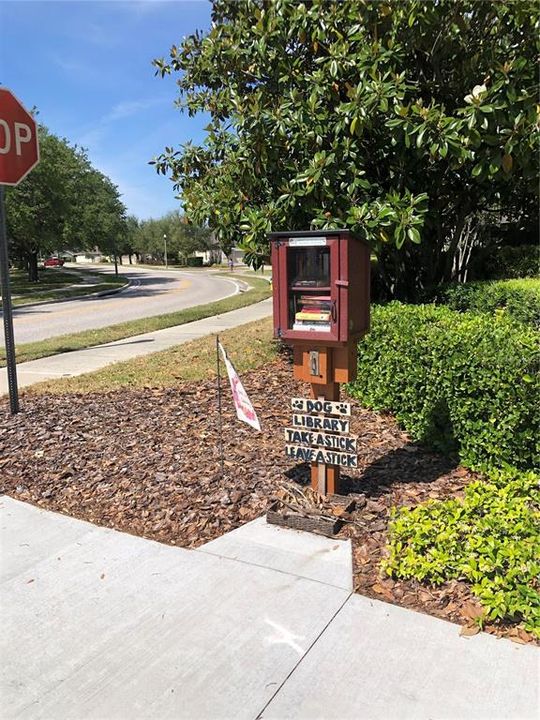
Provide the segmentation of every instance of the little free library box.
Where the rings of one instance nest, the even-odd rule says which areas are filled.
[[[339,402],[340,384],[355,381],[357,370],[357,344],[370,328],[370,250],[367,244],[344,229],[331,230],[276,232],[270,234],[273,282],[273,312],[274,336],[292,346],[295,378],[310,384],[312,399],[292,399],[292,427],[285,429],[286,455],[298,461],[311,463],[311,485],[322,495],[339,493],[339,467],[357,467],[357,440],[343,435],[349,431],[349,421],[340,416],[350,415],[350,405]]]

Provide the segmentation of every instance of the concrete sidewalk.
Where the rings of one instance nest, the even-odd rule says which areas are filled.
[[[52,356],[19,364],[17,368],[18,383],[21,388],[46,380],[75,376],[100,369],[113,363],[146,355],[214,333],[218,333],[234,327],[270,316],[272,312],[272,301],[270,298],[259,303],[215,316],[153,332],[130,337],[115,342],[86,349]],[[8,392],[7,369],[3,367],[0,371],[0,395]]]
[[[195,550],[171,547],[52,513],[4,496],[0,498],[0,608],[2,612],[0,710],[1,718],[104,720],[216,719],[359,720],[363,718],[416,719],[536,718],[538,713],[538,649],[485,635],[462,639],[456,625],[351,593],[352,564],[350,543],[266,525],[262,518]]]

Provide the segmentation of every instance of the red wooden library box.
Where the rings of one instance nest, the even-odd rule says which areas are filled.
[[[271,243],[274,322],[274,336],[292,342],[297,340],[300,344],[315,343],[321,346],[342,346],[358,339],[369,331],[370,311],[370,250],[367,244],[355,237],[347,230],[325,230],[327,231],[277,232],[269,234]]]

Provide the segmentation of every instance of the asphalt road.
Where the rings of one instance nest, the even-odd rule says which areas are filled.
[[[192,272],[159,270],[133,266],[121,266],[118,272],[130,278],[132,285],[117,295],[99,298],[95,297],[84,298],[58,303],[43,304],[14,309],[14,332],[16,345],[79,331],[104,327],[126,321],[168,313],[218,300],[238,292],[238,287],[234,282],[203,271]],[[104,269],[103,266],[84,265],[85,269]],[[0,331],[0,346],[4,345],[4,334]],[[107,266],[107,272],[115,272]]]

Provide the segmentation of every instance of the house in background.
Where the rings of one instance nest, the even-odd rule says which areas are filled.
[[[244,265],[244,251],[238,248],[233,248],[230,255],[228,256],[217,246],[205,251],[196,251],[194,254],[195,257],[202,257],[204,265],[219,264],[227,265],[231,257],[232,258],[234,265]]]
[[[100,263],[105,259],[102,253],[91,251],[64,251],[58,255],[63,258],[67,262],[71,262],[83,264]]]

